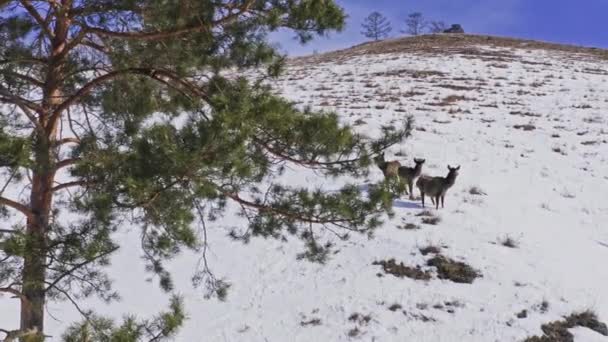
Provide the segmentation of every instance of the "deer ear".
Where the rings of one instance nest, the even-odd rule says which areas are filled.
[[[460,164],[459,166],[454,169],[456,170],[460,170]]]
[[[449,170],[452,170],[452,168],[448,163],[448,166],[447,166]]]

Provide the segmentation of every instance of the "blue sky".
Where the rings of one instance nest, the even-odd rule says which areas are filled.
[[[273,34],[271,39],[281,45],[281,50],[292,55],[311,54],[314,50],[321,52],[348,47],[366,41],[360,33],[362,20],[371,12],[376,10],[382,13],[391,21],[393,28],[392,37],[403,35],[399,32],[404,26],[404,18],[411,12],[422,12],[428,20],[442,20],[449,24],[460,23],[468,33],[486,34],[534,39],[562,43],[608,48],[608,0],[452,0],[337,0],[349,16],[346,29],[340,33],[332,33],[329,37],[317,38],[303,47],[292,38],[293,34],[282,32]]]

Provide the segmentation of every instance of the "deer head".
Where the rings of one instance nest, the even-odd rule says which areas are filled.
[[[379,165],[385,163],[385,153],[383,152],[375,157],[374,158],[374,162]]]
[[[451,167],[449,164],[448,166],[448,170],[449,170],[447,178],[455,179],[458,175],[458,171],[460,170],[460,165],[456,167]]]

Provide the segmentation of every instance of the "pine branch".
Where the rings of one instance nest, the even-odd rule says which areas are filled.
[[[56,146],[62,146],[60,145],[71,143],[80,144],[80,142],[81,142],[79,138],[71,137],[67,137],[69,138],[63,138],[55,142]]]
[[[32,57],[26,57],[28,58],[23,57],[25,58],[12,59],[8,59],[0,60],[0,65],[15,63],[18,64],[37,64],[46,65],[47,61],[45,59]]]
[[[28,218],[32,218],[33,217],[33,213],[28,206],[4,197],[0,197],[0,205],[3,205],[11,208],[16,210],[20,212]]]
[[[82,309],[76,301],[76,300],[72,298],[68,292],[55,286],[55,288],[54,289],[64,295],[72,304],[81,315],[88,321],[90,317],[90,313]]]
[[[301,166],[312,168],[316,167],[319,168],[327,168],[332,166],[349,164],[357,162],[361,160],[361,158],[357,158],[345,160],[340,160],[329,162],[322,162],[312,159],[307,160],[301,159],[296,159],[284,152],[286,151],[275,148],[267,143],[264,142],[260,139],[254,137],[254,142],[265,149],[270,153],[283,160],[288,161]]]
[[[70,159],[65,159],[60,161],[56,163],[55,168],[55,170],[59,170],[59,169],[73,165],[82,160],[80,159],[82,158],[68,158]]]
[[[63,52],[64,55],[67,55],[70,51],[81,43],[86,37],[87,31],[83,29],[81,29],[78,33],[72,40],[67,43],[66,47]]]
[[[300,214],[283,210],[267,205],[257,203],[246,200],[240,197],[239,194],[225,192],[223,195],[244,206],[255,209],[260,212],[270,213],[281,216],[286,218],[304,223],[319,224],[328,224],[339,225],[343,228],[349,230],[354,230],[340,224],[346,224],[352,221],[351,220],[345,219],[336,219],[324,218],[312,215],[300,215]]]
[[[202,22],[187,26],[175,28],[169,30],[148,32],[138,31],[123,32],[117,31],[113,31],[101,28],[89,26],[83,23],[81,25],[86,32],[95,34],[101,37],[140,40],[158,40],[174,38],[194,33],[206,31],[211,31],[212,28],[222,25],[230,24],[244,14],[248,12],[250,8],[255,2],[255,0],[249,0],[239,7],[239,12],[232,13],[222,18],[206,24]]]
[[[16,234],[20,232],[19,231],[11,230],[4,229],[0,229],[0,233],[12,234]]]
[[[26,330],[12,330],[0,329],[0,332],[4,333],[6,335],[3,341],[4,342],[11,342],[16,341],[22,338],[26,339],[29,336],[34,335],[38,335],[39,333],[40,332],[36,329]]]
[[[56,186],[51,189],[52,192],[57,192],[68,188],[85,186],[89,184],[93,183],[88,181],[83,180],[79,180],[81,181],[74,181],[70,182],[62,183]]]
[[[0,196],[2,196],[10,184],[11,182],[18,172],[18,170],[19,169],[15,168],[8,179],[6,181],[4,185],[0,191]]]
[[[0,71],[0,73],[1,73],[21,79],[35,86],[40,88],[44,86],[44,83],[30,76],[21,74],[20,73],[9,70],[2,70],[4,71]]]
[[[152,68],[128,68],[112,71],[107,73],[92,80],[83,86],[74,94],[62,103],[56,108],[50,122],[56,121],[60,116],[62,112],[78,101],[92,91],[95,87],[119,77],[127,75],[138,75],[150,77],[150,78],[164,83],[164,80],[158,78],[163,76],[180,85],[185,87],[191,92],[199,96],[206,97],[202,90],[195,85],[178,77],[178,76],[167,70],[156,69]]]
[[[47,288],[43,291],[47,292],[54,288],[58,289],[57,287],[58,283],[66,277],[71,275],[72,273],[81,268],[102,258],[105,257],[119,249],[119,247],[117,246],[88,260],[86,260],[74,266],[67,271],[63,273],[57,278],[47,286]]]
[[[33,124],[36,129],[40,131],[44,131],[44,129],[38,121],[35,115],[32,111],[33,110],[39,113],[42,110],[34,104],[11,93],[10,91],[0,84],[0,95],[7,96],[8,98],[2,100],[14,104],[21,109],[24,114],[28,117],[29,121]]]
[[[10,286],[8,287],[4,287],[0,288],[0,293],[7,293],[11,294],[22,301],[27,303],[29,301],[25,295],[19,291]]]
[[[47,35],[49,39],[53,39],[54,35],[50,28],[50,27],[46,21],[44,20],[40,14],[29,0],[20,0],[20,2],[28,12],[36,21],[40,26],[41,30]]]
[[[58,117],[61,113],[83,97],[87,95],[92,89],[99,85],[103,83],[111,80],[118,77],[130,74],[148,74],[150,71],[150,69],[142,68],[127,68],[129,69],[124,69],[112,71],[105,74],[92,80],[80,88],[76,93],[71,96],[57,107],[54,112],[53,116]]]

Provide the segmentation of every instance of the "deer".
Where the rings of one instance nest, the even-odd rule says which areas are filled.
[[[375,157],[374,161],[379,168],[383,172],[385,179],[396,178],[399,182],[399,169],[401,165],[398,161],[385,161],[385,155],[386,154],[382,153]]]
[[[441,199],[441,205],[444,209],[444,200],[446,192],[454,185],[460,169],[460,166],[456,167],[447,166],[449,171],[446,177],[432,177],[424,175],[419,177],[416,184],[421,194],[422,203],[423,209],[425,206],[425,195],[429,195],[437,210],[439,209],[439,202]]]
[[[414,198],[413,192],[414,182],[421,174],[422,170],[422,166],[425,162],[425,159],[420,159],[414,158],[415,167],[411,167],[401,166],[398,169],[399,178],[405,182],[406,182],[409,190],[409,197],[412,201]],[[406,194],[408,194],[408,190],[406,188]]]

